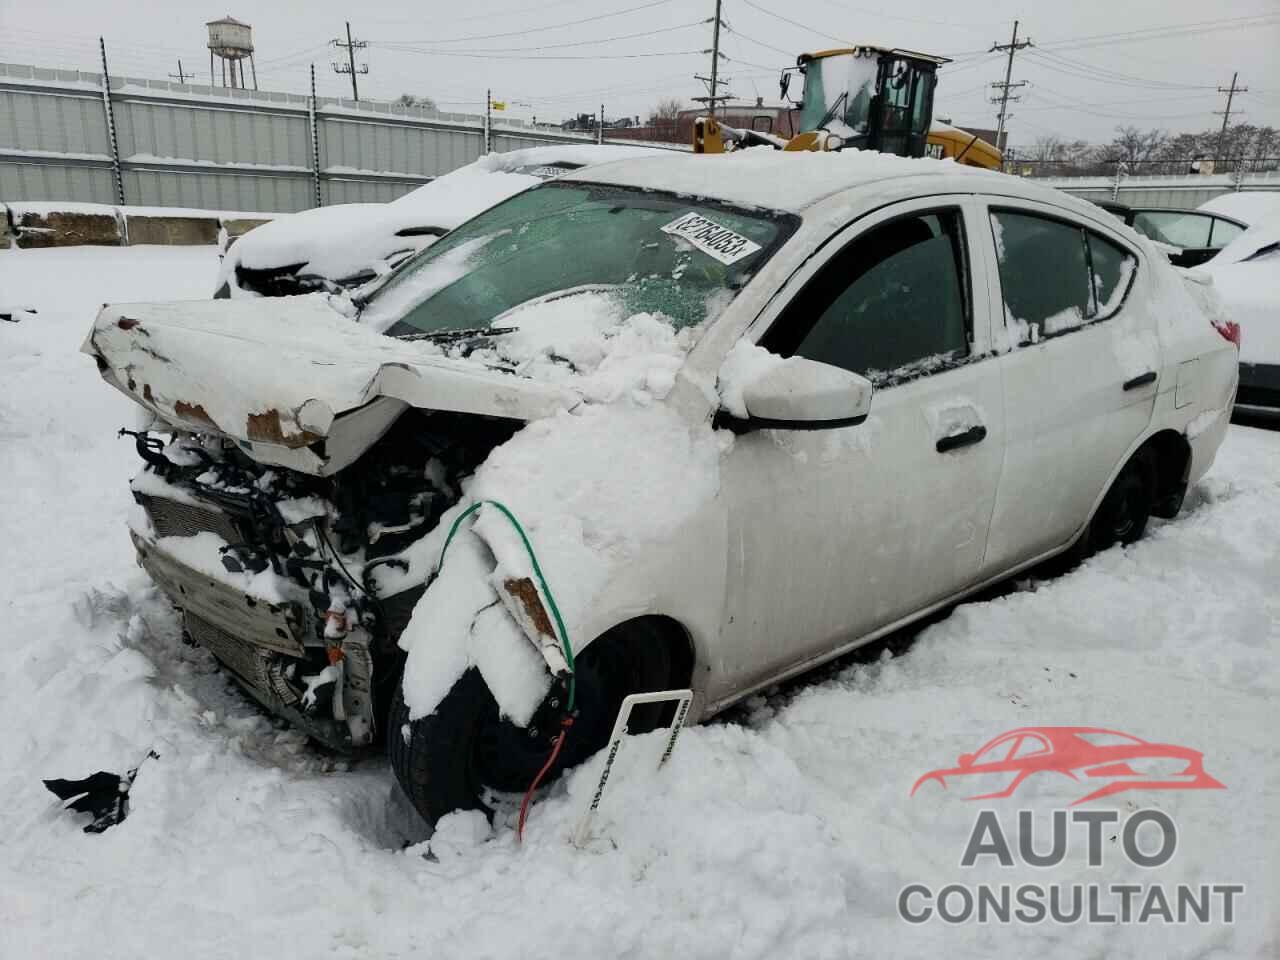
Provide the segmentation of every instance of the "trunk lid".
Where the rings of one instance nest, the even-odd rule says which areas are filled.
[[[81,350],[95,357],[102,377],[142,406],[180,427],[232,437],[254,459],[318,475],[329,475],[354,461],[379,438],[406,407],[532,420],[574,407],[580,398],[572,391],[522,378],[475,362],[441,357],[429,343],[397,340],[376,333],[333,310],[324,294],[288,298],[107,305],[102,308]]]

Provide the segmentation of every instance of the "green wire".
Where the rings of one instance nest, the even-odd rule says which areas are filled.
[[[461,523],[485,504],[489,504],[497,508],[508,519],[519,535],[532,563],[533,570],[543,593],[546,597],[558,629],[569,673],[567,704],[567,713],[572,714],[576,698],[576,681],[574,656],[565,625],[554,597],[546,581],[530,541],[525,531],[509,508],[501,502],[493,500],[481,500],[467,507],[453,522],[441,552],[439,568],[442,568],[445,555]]]

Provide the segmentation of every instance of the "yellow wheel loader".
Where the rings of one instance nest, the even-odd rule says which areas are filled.
[[[950,60],[917,52],[868,45],[800,55],[796,67],[782,71],[781,94],[785,101],[794,72],[803,77],[803,90],[799,104],[797,127],[790,137],[730,127],[709,116],[695,119],[692,145],[695,153],[720,153],[749,146],[768,145],[787,151],[811,151],[862,149],[908,157],[952,158],[961,163],[999,170],[1002,158],[996,147],[970,133],[933,120],[933,97],[938,67]]]

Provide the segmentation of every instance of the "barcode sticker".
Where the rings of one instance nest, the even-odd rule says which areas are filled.
[[[731,264],[752,254],[761,249],[760,245],[695,212],[690,212],[661,228],[662,232],[684,239],[696,248],[724,264]]]

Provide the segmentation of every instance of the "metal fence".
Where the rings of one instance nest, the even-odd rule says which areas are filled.
[[[0,63],[0,200],[87,202],[245,211],[292,212],[320,204],[387,201],[474,160],[484,152],[485,117],[382,102],[355,101],[112,76],[104,89],[103,74]],[[591,137],[554,131],[516,120],[492,127],[491,147],[498,152],[545,144],[594,142]]]

